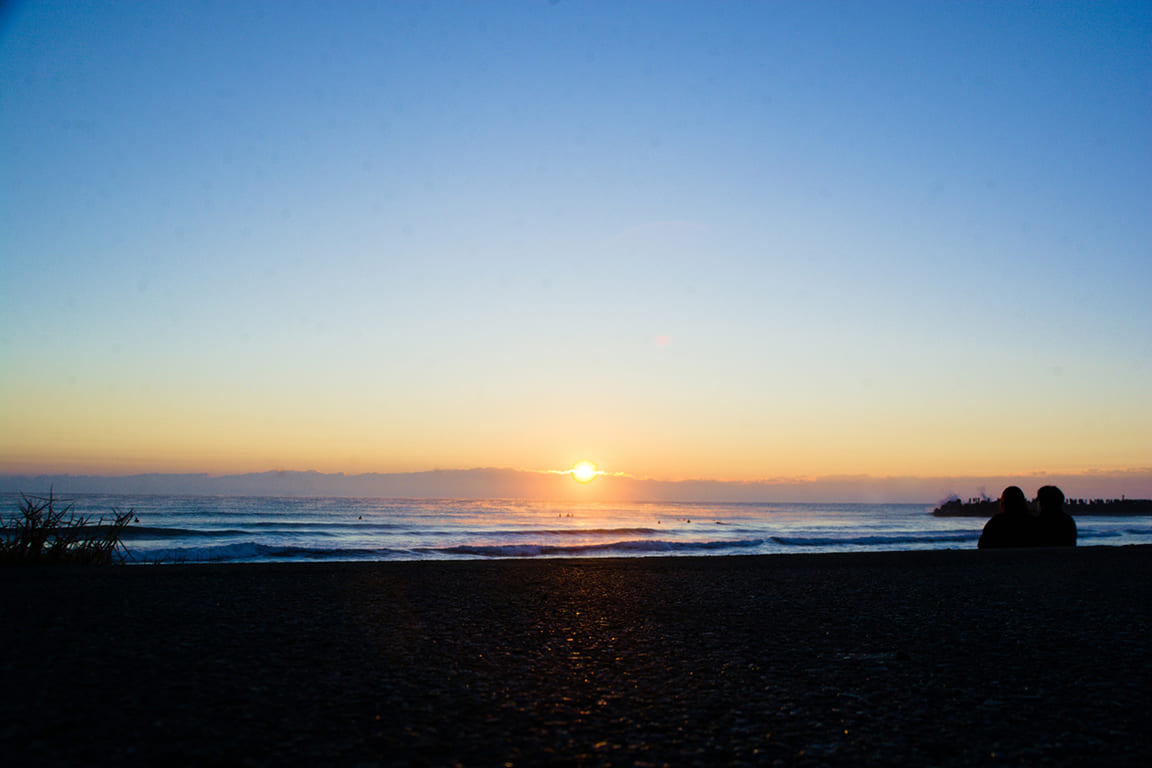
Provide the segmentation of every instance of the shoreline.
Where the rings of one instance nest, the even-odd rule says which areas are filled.
[[[1152,545],[1010,551],[946,550],[678,557],[153,565],[124,568],[9,568],[0,570],[0,617],[4,615],[0,747],[12,764],[210,763],[240,765],[335,763],[423,765],[744,763],[962,765],[993,762],[1145,764],[1152,755],[1147,693],[1152,685]]]

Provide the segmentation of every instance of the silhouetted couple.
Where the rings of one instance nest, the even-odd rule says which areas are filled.
[[[1022,490],[1017,485],[1005,488],[999,500],[999,511],[985,525],[978,543],[978,548],[1076,546],[1077,529],[1074,519],[1064,511],[1064,494],[1058,487],[1048,485],[1038,489],[1035,508],[1030,506]]]

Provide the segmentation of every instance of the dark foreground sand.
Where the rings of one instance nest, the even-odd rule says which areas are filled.
[[[1152,547],[1069,550],[917,552],[841,555],[510,562],[157,566],[72,570],[0,569],[0,762],[7,766],[61,764],[537,765],[840,764],[1150,764]]]

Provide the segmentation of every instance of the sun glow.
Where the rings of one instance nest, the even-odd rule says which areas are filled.
[[[580,460],[575,463],[570,471],[573,478],[582,483],[588,483],[597,477],[600,473],[596,465],[590,461],[586,460]]]

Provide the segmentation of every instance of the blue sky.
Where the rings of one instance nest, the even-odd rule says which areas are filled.
[[[0,35],[0,398],[0,469],[413,471],[435,467],[503,466],[548,469],[587,456],[610,468],[645,476],[755,479],[796,475],[1065,471],[1152,467],[1152,140],[1152,8],[1146,3],[272,3],[23,3],[6,11]]]

